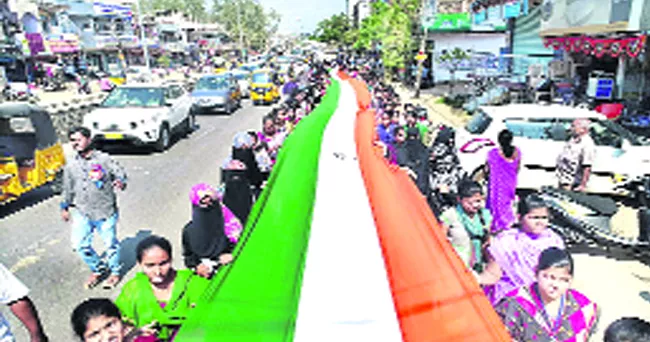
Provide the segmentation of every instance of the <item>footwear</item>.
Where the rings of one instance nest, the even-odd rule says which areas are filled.
[[[120,282],[121,278],[119,275],[110,275],[103,285],[103,289],[109,290],[114,289],[119,282]]]
[[[92,289],[97,286],[101,282],[103,273],[92,273],[89,277],[84,284],[85,289]]]

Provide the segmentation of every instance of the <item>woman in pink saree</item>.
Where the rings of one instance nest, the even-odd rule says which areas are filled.
[[[482,273],[478,276],[480,284],[484,286],[486,294],[493,304],[497,304],[506,294],[520,287],[529,285],[535,281],[537,264],[541,253],[549,247],[565,248],[565,244],[560,236],[548,227],[549,219],[549,213],[548,206],[539,195],[531,194],[519,203],[520,223],[518,227],[503,231],[492,238],[486,251],[488,261]]]
[[[492,224],[490,229],[492,233],[496,233],[502,230],[509,229],[515,221],[515,216],[513,210],[513,202],[515,199],[517,184],[517,178],[520,166],[521,156],[520,150],[512,145],[513,135],[509,130],[504,130],[499,133],[498,137],[499,147],[493,149],[488,153],[487,160],[488,188],[486,208],[490,210],[493,218]]]
[[[518,341],[558,342],[586,342],[594,330],[598,316],[597,305],[580,292],[570,288],[574,271],[574,265],[570,254],[566,251],[552,246],[541,253],[536,271],[536,282],[510,292],[495,308],[497,312],[501,317],[513,340]]]

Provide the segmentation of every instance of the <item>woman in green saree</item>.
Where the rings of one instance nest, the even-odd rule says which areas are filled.
[[[143,269],[131,280],[125,284],[115,303],[119,308],[123,316],[124,321],[138,328],[144,328],[156,331],[156,339],[150,341],[172,341],[178,329],[202,295],[208,284],[207,280],[195,275],[191,270],[175,270],[171,265],[172,246],[167,239],[157,236],[149,236],[139,243],[136,250],[138,264]]]

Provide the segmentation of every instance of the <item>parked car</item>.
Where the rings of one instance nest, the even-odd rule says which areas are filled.
[[[187,135],[192,131],[195,125],[195,116],[190,112],[191,100],[181,83],[171,82],[158,84],[153,83],[128,85],[120,86],[113,90],[95,110],[85,116],[83,121],[85,126],[91,129],[93,138],[98,144],[115,143],[130,143],[138,146],[145,145],[152,145],[159,151],[164,151],[169,147],[172,135],[177,132]]]
[[[215,75],[209,75],[201,77],[196,83],[191,95],[192,99],[192,113],[202,113],[208,111],[215,111],[224,112],[231,115],[236,109],[241,107],[241,92],[235,78],[232,73],[228,72]]]
[[[514,134],[514,146],[519,147],[522,152],[521,170],[518,179],[518,187],[524,189],[538,189],[543,186],[557,186],[555,171],[556,161],[569,137],[571,124],[577,118],[585,118],[591,120],[590,133],[596,146],[596,159],[594,163],[587,191],[592,193],[611,194],[617,193],[615,186],[627,178],[650,174],[650,142],[644,137],[634,134],[618,124],[609,120],[602,114],[583,108],[578,108],[558,105],[518,104],[503,106],[481,106],[468,124],[458,132],[456,140],[461,165],[475,180],[484,179],[483,169],[488,151],[496,146],[498,133],[507,128]]]
[[[250,96],[251,77],[251,73],[243,70],[234,70],[232,73],[238,84],[240,89],[242,98],[249,98]]]

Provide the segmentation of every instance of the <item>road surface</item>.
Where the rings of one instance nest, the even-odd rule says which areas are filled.
[[[229,117],[221,115],[203,115],[197,117],[197,130],[187,138],[178,140],[165,153],[140,152],[129,149],[119,149],[112,155],[126,168],[129,178],[128,190],[119,195],[120,219],[118,226],[118,235],[122,241],[122,258],[127,268],[131,268],[135,263],[134,247],[139,240],[153,233],[168,237],[173,244],[174,266],[182,267],[180,243],[182,227],[190,220],[189,188],[196,183],[204,181],[218,186],[219,166],[229,153],[233,135],[238,131],[260,129],[262,116],[270,111],[270,107],[253,107],[245,100],[244,107]],[[69,320],[69,316],[75,306],[87,297],[108,297],[114,300],[120,289],[108,291],[99,288],[85,291],[83,283],[90,273],[86,266],[70,247],[70,226],[60,219],[59,204],[60,198],[51,196],[47,190],[39,190],[5,207],[0,207],[0,261],[10,268],[32,290],[30,295],[36,304],[48,335],[53,342],[73,340]],[[13,317],[7,308],[3,306],[2,312],[9,319],[18,341],[28,341],[25,330]],[[127,280],[135,274],[137,266],[126,273]],[[95,243],[100,252],[104,250],[100,240],[96,238]]]

